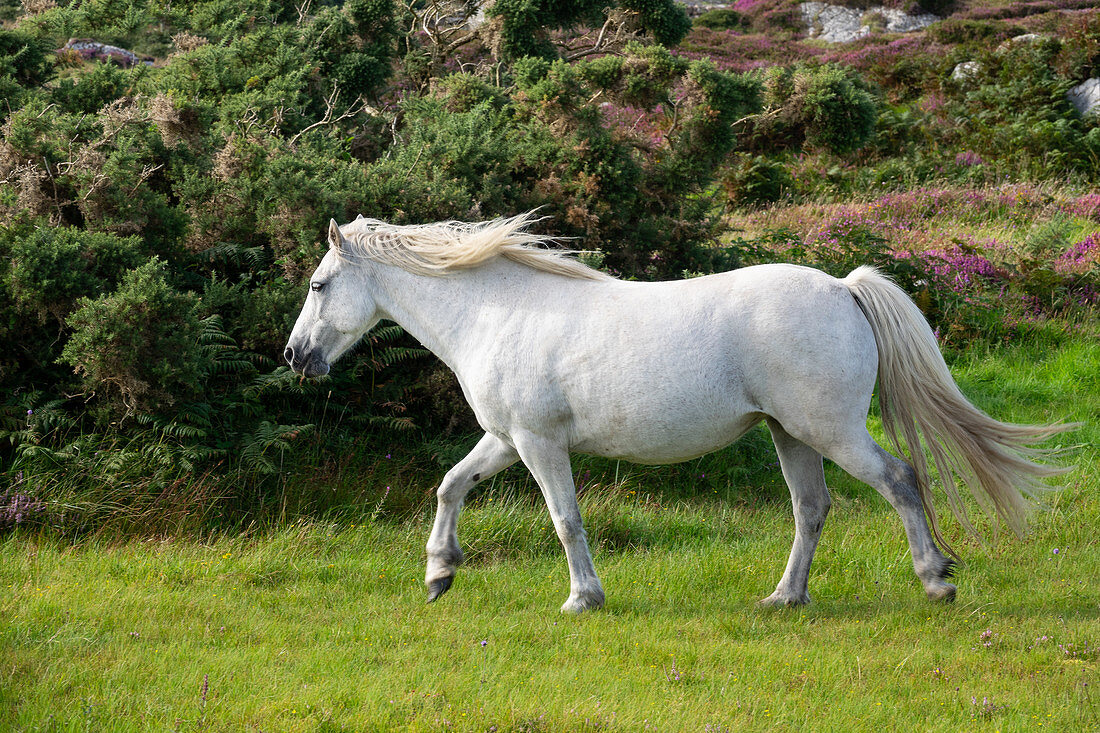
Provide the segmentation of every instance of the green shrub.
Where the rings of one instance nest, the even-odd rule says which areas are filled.
[[[42,84],[52,76],[53,67],[50,61],[52,54],[52,46],[49,40],[38,38],[21,30],[0,27],[0,77],[9,77],[22,87],[30,87]]]
[[[600,27],[615,6],[593,0],[567,0],[563,2],[544,0],[497,0],[486,12],[490,18],[499,19],[499,53],[504,60],[511,61],[529,56],[550,59],[558,58],[558,50],[550,38],[550,30],[564,29],[586,24],[590,27]],[[683,8],[671,0],[624,0],[616,5],[633,14],[639,30],[651,36],[659,45],[670,46],[677,44],[691,28],[691,22]]]
[[[334,87],[342,91],[345,99],[354,99],[357,95],[372,96],[380,90],[392,72],[392,57],[396,55],[397,41],[396,9],[392,0],[348,0],[342,9],[325,8],[306,26],[301,39],[301,48],[305,50]]]
[[[872,137],[878,116],[879,102],[863,80],[850,71],[834,65],[813,66],[800,65],[792,67],[771,67],[764,74],[764,103],[771,113],[755,120],[753,136],[756,147],[797,147],[803,145],[836,153],[850,152],[864,145]]]
[[[955,124],[953,132],[961,149],[974,151],[984,159],[993,160],[1024,175],[1040,178],[1073,174],[1093,176],[1100,170],[1100,129],[1095,120],[1082,120],[1064,94],[1077,81],[1060,75],[1058,61],[1066,47],[1065,41],[1052,37],[1012,44],[1005,48],[978,56],[978,72],[965,83],[945,85],[952,96],[949,111]],[[1100,29],[1095,39],[1100,42]]]
[[[620,0],[620,5],[623,9],[637,13],[640,25],[653,38],[656,43],[665,46],[673,46],[679,43],[691,28],[691,22],[682,6],[669,0]]]
[[[727,8],[719,8],[706,11],[698,16],[693,20],[693,26],[715,30],[739,29],[747,26],[746,21],[741,14],[734,10]]]
[[[104,105],[130,93],[144,75],[146,67],[138,66],[131,70],[124,70],[115,64],[96,62],[90,70],[77,77],[62,79],[53,93],[53,97],[66,112],[87,114],[98,112]]]
[[[42,84],[52,76],[52,65],[48,60],[51,48],[48,41],[36,38],[21,31],[0,27],[0,99],[6,100],[4,104],[0,104],[0,123],[7,119],[9,114],[23,105],[33,94],[32,90],[37,86]]]
[[[793,120],[802,125],[807,144],[837,153],[854,150],[868,140],[874,130],[878,108],[877,100],[857,77],[837,67],[825,67],[812,71],[806,70],[795,75],[792,96],[788,102]]]
[[[682,76],[689,66],[688,62],[671,54],[665,47],[658,45],[645,46],[635,41],[626,45],[621,55],[604,57],[573,65],[581,79],[589,85],[612,95],[626,105],[648,109],[667,101],[670,88]]]
[[[472,74],[464,73],[455,73],[440,79],[435,87],[435,94],[446,101],[446,109],[451,112],[468,112],[480,104],[486,102],[499,107],[504,103],[505,97],[501,89]]]
[[[29,236],[16,239],[11,245],[11,267],[8,277],[8,284],[17,306],[25,312],[34,314],[42,321],[48,313],[63,324],[77,299],[84,297],[94,297],[113,289],[124,272],[136,267],[145,259],[141,239],[135,236],[122,238],[109,234],[64,227],[40,226]]]
[[[199,341],[201,326],[196,314],[194,296],[177,291],[168,283],[166,263],[155,258],[126,274],[117,290],[110,294],[80,300],[68,320],[72,333],[61,354],[61,360],[73,367],[81,377],[85,392],[113,406],[111,413],[155,412],[180,401],[186,401],[199,393],[204,360]]]
[[[757,155],[741,154],[729,168],[722,181],[726,196],[728,207],[753,206],[776,202],[792,191],[794,184],[792,178],[782,162]]]
[[[1021,27],[997,21],[974,20],[959,18],[948,18],[930,26],[927,32],[936,42],[943,44],[995,44],[1027,32]]]

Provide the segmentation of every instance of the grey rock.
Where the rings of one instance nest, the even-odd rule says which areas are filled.
[[[964,81],[972,78],[980,72],[981,66],[977,61],[968,61],[957,64],[954,68],[951,77],[954,81]]]
[[[872,32],[872,21],[877,20],[882,30],[889,32],[903,33],[922,29],[940,20],[939,16],[928,13],[917,15],[909,15],[899,10],[878,6],[862,10],[820,2],[806,2],[799,4],[803,20],[808,27],[808,36],[830,42],[847,42],[866,36]]]
[[[1071,88],[1067,93],[1067,98],[1082,116],[1086,116],[1100,114],[1100,78],[1093,77]]]
[[[1048,37],[1047,35],[1032,33],[1027,33],[1010,38],[1002,42],[996,49],[996,53],[1002,53],[1018,46],[1034,44]]]

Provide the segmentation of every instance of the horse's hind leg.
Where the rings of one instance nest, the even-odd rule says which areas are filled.
[[[457,539],[457,519],[467,493],[480,481],[488,478],[516,462],[520,458],[513,448],[491,434],[486,434],[469,454],[447,473],[437,491],[438,507],[432,531],[427,546],[426,583],[429,603],[435,600],[450,588],[457,566],[463,561],[463,554]]]
[[[769,418],[767,422],[774,441],[783,474],[791,494],[795,521],[795,536],[788,562],[782,578],[773,593],[761,601],[761,605],[784,606],[797,605],[809,603],[808,580],[811,564],[831,502],[825,482],[821,454],[809,446],[789,435],[778,422]]]
[[[885,451],[862,429],[860,435],[855,435],[849,440],[835,443],[823,453],[847,472],[876,489],[894,508],[900,515],[909,543],[915,571],[930,599],[950,601],[955,597],[956,587],[946,581],[951,576],[954,563],[943,555],[935,543],[928,526],[918,490],[915,472],[910,465]]]

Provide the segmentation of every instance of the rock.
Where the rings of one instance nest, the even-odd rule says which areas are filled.
[[[883,15],[886,20],[886,32],[897,33],[905,33],[920,30],[941,20],[939,16],[929,13],[924,13],[916,15],[909,15],[900,10],[887,8],[871,9]]]
[[[124,68],[130,68],[139,64],[153,65],[153,58],[148,56],[141,56],[129,50],[84,38],[71,38],[62,48],[57,50],[58,54],[75,54],[83,61],[93,61],[97,60],[106,63],[113,63]]]
[[[693,19],[710,11],[715,10],[729,9],[731,6],[725,3],[714,3],[701,0],[681,0],[680,4],[685,10],[689,18]]]
[[[954,68],[951,77],[954,81],[964,81],[972,78],[980,72],[981,66],[977,61],[968,61],[957,64]]]
[[[1027,33],[1010,38],[1002,42],[996,49],[996,53],[1001,53],[1022,45],[1030,45],[1043,40],[1049,36],[1033,33]]]
[[[920,30],[942,19],[938,16],[928,13],[917,15],[909,15],[899,10],[877,6],[863,10],[819,2],[805,2],[799,6],[810,37],[830,42],[845,42],[863,37],[871,33],[873,24],[883,31],[901,33]]]
[[[1100,114],[1100,78],[1093,77],[1073,87],[1067,92],[1066,97],[1074,106],[1080,114],[1084,116]]]
[[[854,40],[870,33],[870,28],[862,24],[862,12],[855,9],[818,2],[807,2],[800,5],[802,16],[808,28],[808,36],[830,42],[844,42]]]

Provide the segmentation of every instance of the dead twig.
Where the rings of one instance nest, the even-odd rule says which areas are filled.
[[[333,91],[326,100],[326,110],[322,119],[307,126],[297,133],[288,141],[288,145],[292,147],[307,132],[320,127],[336,124],[359,113],[365,106],[361,98],[353,102],[340,116],[334,116],[339,90],[338,86],[334,86]]]

